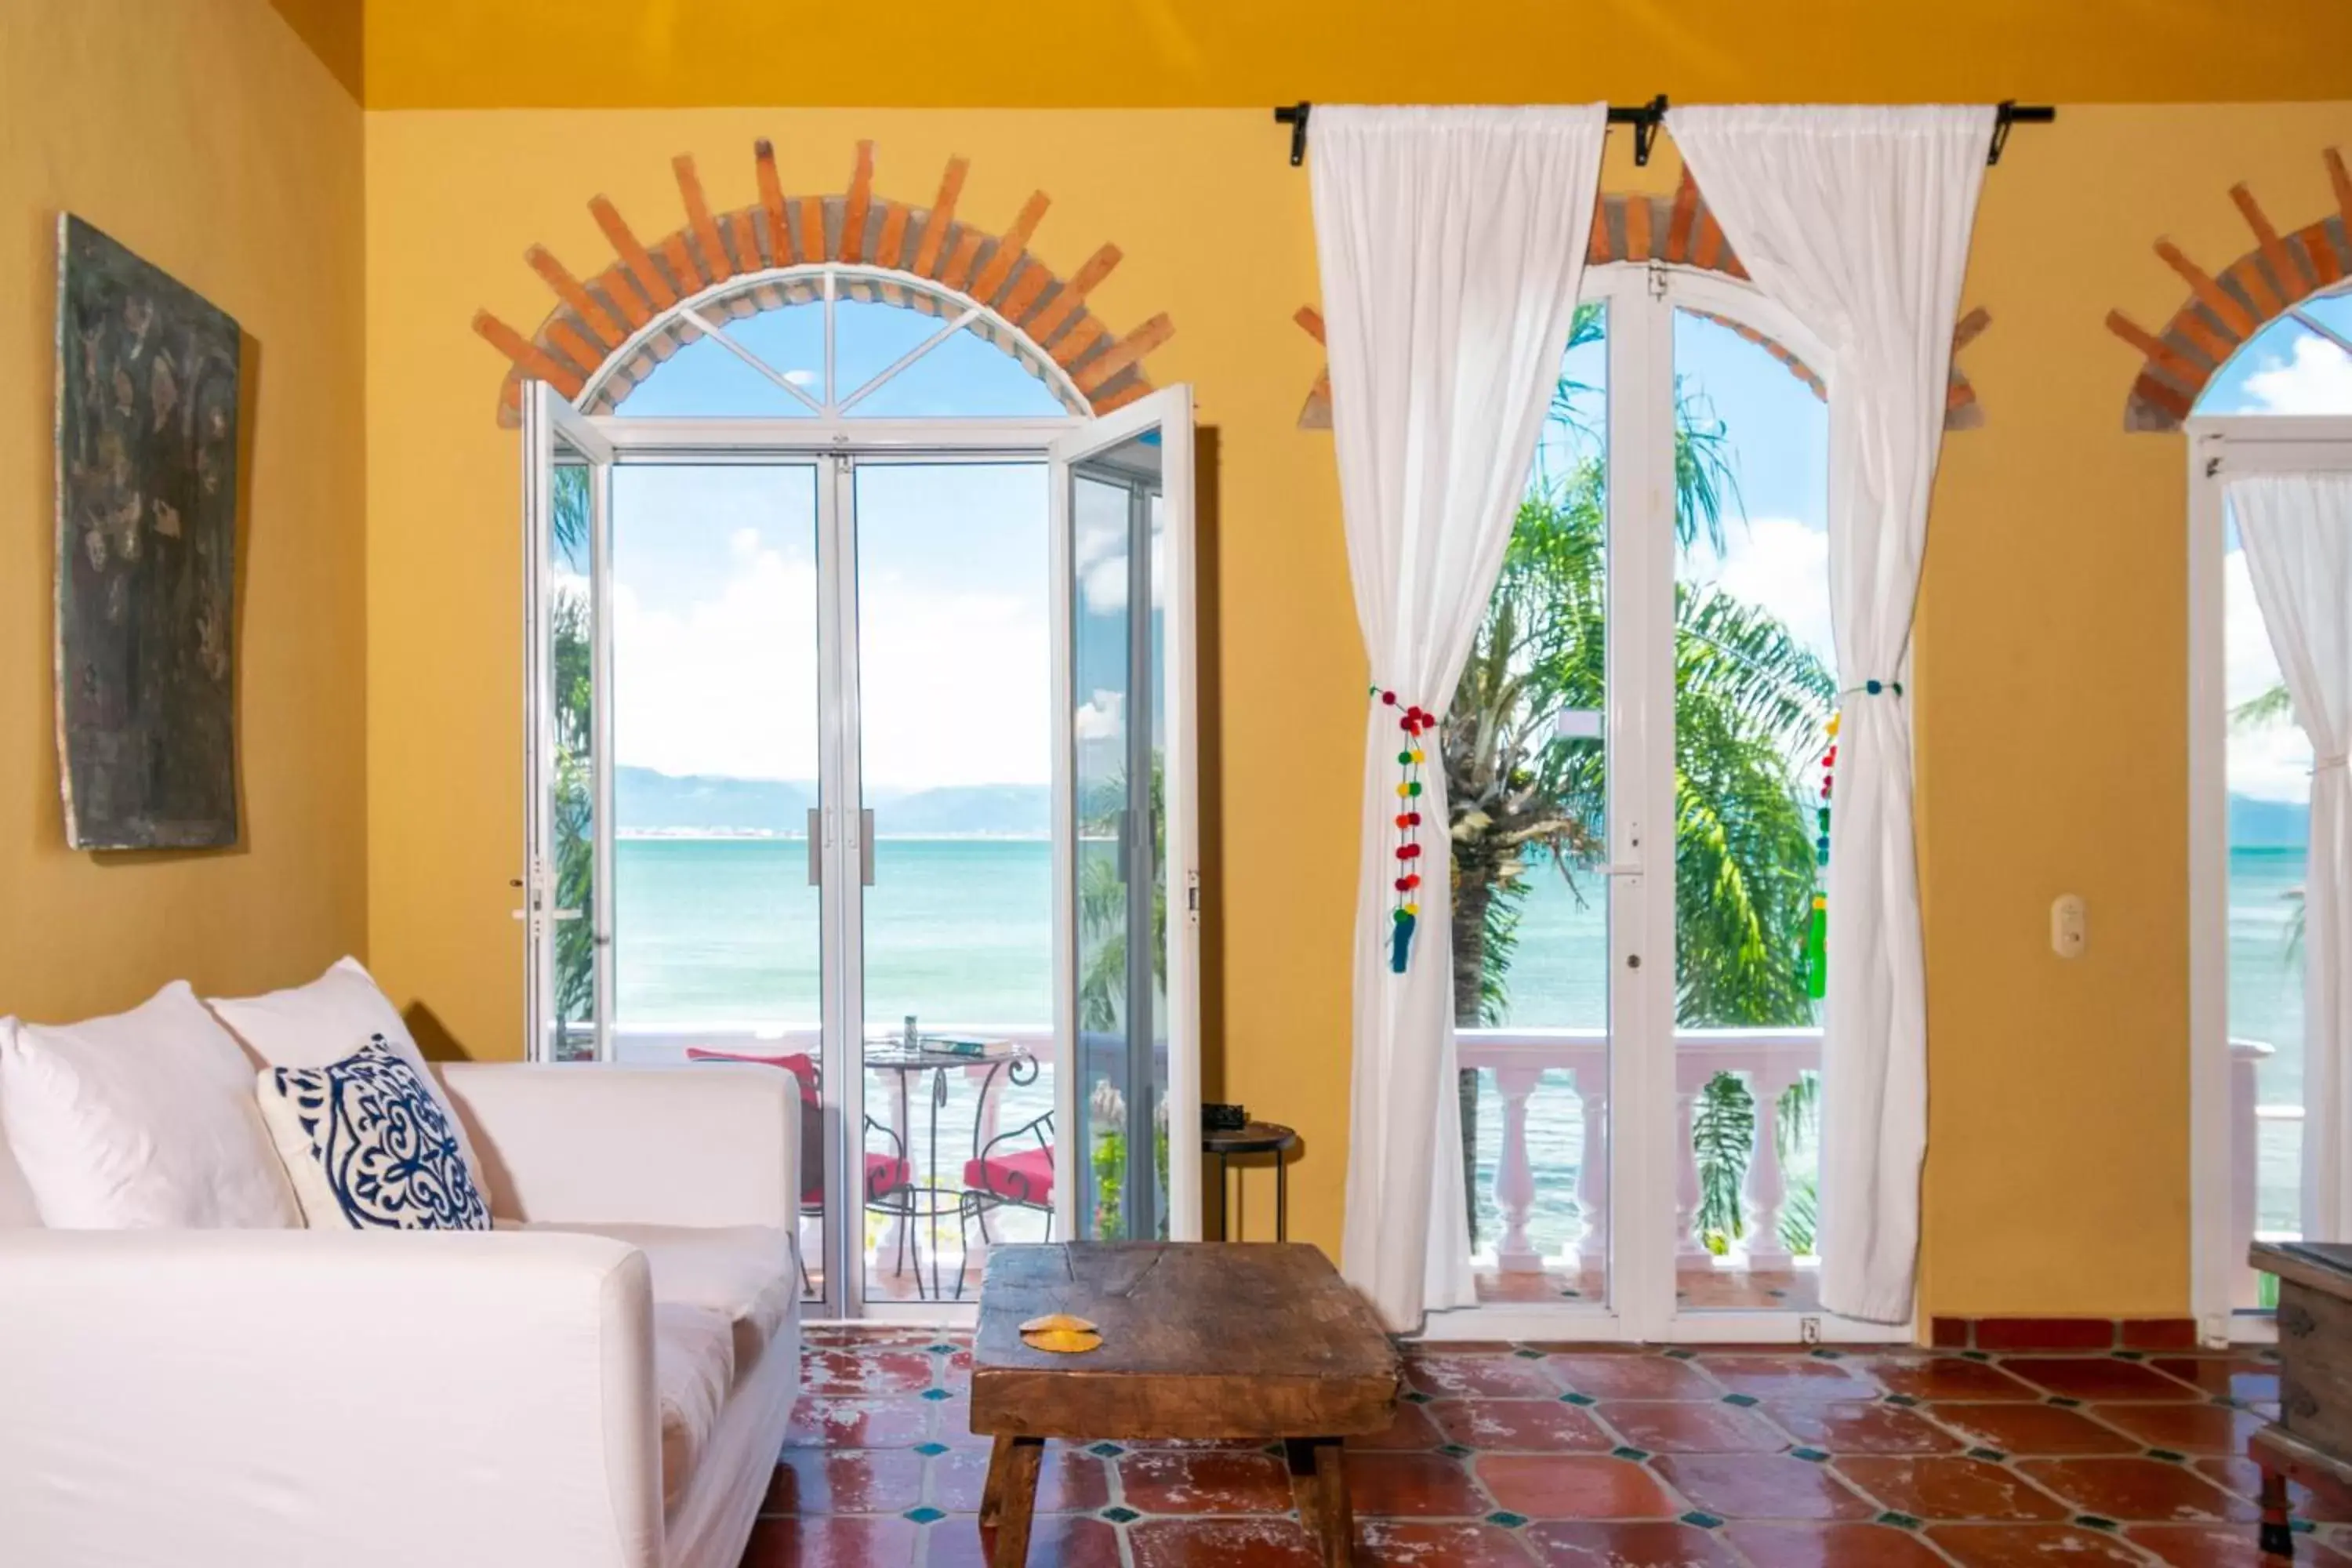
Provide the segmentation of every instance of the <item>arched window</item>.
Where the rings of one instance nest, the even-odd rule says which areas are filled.
[[[2290,307],[2257,331],[2211,376],[2196,401],[2193,417],[2266,415],[2309,416],[2352,415],[2352,285],[2332,292],[2315,294]]]
[[[1003,316],[965,296],[889,270],[830,263],[772,272],[715,288],[658,318],[614,355],[580,399],[583,412],[646,416],[883,418],[1048,418],[1087,415],[1089,406],[1066,373]]]

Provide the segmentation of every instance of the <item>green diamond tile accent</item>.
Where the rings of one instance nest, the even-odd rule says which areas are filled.
[[[1591,1406],[1598,1402],[1591,1396],[1580,1393],[1570,1392],[1560,1396],[1560,1401],[1580,1406]]]
[[[934,1457],[948,1452],[947,1446],[937,1442],[927,1442],[917,1446],[914,1451],[928,1457]]]
[[[1528,1522],[1528,1517],[1507,1510],[1498,1510],[1486,1516],[1487,1522],[1507,1529],[1517,1529]]]
[[[1451,1458],[1461,1458],[1468,1457],[1474,1450],[1457,1444],[1449,1443],[1440,1447],[1438,1451]]]
[[[2313,1533],[2315,1529],[2314,1522],[2306,1519],[2290,1516],[2290,1528],[2294,1533]]]
[[[1828,1361],[1835,1361],[1843,1359],[1843,1352],[1827,1347],[1816,1348],[1811,1353],[1813,1358]]]
[[[2078,1526],[2097,1531],[2113,1531],[2119,1528],[2115,1521],[2091,1514],[2076,1515],[2074,1521]]]
[[[1736,1393],[1724,1395],[1721,1402],[1726,1404],[1742,1407],[1750,1407],[1759,1403],[1755,1396]]]
[[[933,1343],[926,1347],[930,1353],[940,1354],[951,1354],[959,1348],[951,1343],[942,1342]]]
[[[1922,1522],[1916,1518],[1899,1512],[1889,1510],[1881,1513],[1876,1520],[1878,1523],[1909,1531],[1917,1531]]]
[[[1968,1457],[1996,1464],[2005,1462],[2007,1457],[2005,1453],[1993,1448],[1983,1447],[1976,1447],[1967,1450]]]
[[[1407,1391],[1402,1397],[1408,1402],[1419,1405],[1425,1405],[1432,1402],[1432,1396],[1418,1391]]]
[[[904,1517],[917,1523],[929,1523],[945,1517],[944,1511],[936,1508],[926,1505],[907,1510]]]
[[[1513,1354],[1519,1359],[1538,1360],[1543,1359],[1543,1352],[1524,1347],[1515,1349]]]
[[[2047,1401],[2051,1406],[2072,1409],[2080,1407],[2081,1401],[2069,1397],[2053,1394]]]
[[[1972,1361],[1988,1363],[1994,1358],[1988,1352],[1971,1350],[1958,1352],[1961,1358]]]
[[[1710,1530],[1719,1528],[1724,1522],[1721,1519],[1700,1510],[1693,1510],[1680,1516],[1680,1521],[1700,1529]]]
[[[1687,1349],[1678,1347],[1666,1349],[1663,1353],[1671,1358],[1686,1361],[1695,1359],[1696,1352]]]
[[[1919,1402],[1916,1397],[1899,1393],[1887,1394],[1884,1403],[1907,1408],[1916,1405]]]
[[[950,1398],[951,1394],[947,1389],[934,1388],[923,1392],[921,1397],[933,1401],[940,1401]]]
[[[2151,1447],[2146,1451],[2146,1458],[2179,1464],[2186,1462],[2186,1455],[2168,1449]]]
[[[1811,1462],[1822,1463],[1830,1459],[1830,1455],[1824,1451],[1810,1447],[1799,1447],[1791,1450],[1792,1457]]]
[[[2114,1359],[2130,1362],[2139,1362],[2146,1359],[2144,1352],[2132,1350],[2120,1350],[2112,1352]]]
[[[1124,1452],[1123,1448],[1116,1443],[1105,1441],[1092,1445],[1087,1451],[1098,1457],[1107,1458],[1115,1458]]]
[[[1114,1505],[1100,1510],[1099,1517],[1115,1523],[1124,1523],[1131,1521],[1142,1516],[1138,1511],[1122,1506]]]
[[[1650,1457],[1647,1451],[1630,1446],[1621,1446],[1612,1450],[1613,1457],[1636,1463],[1644,1461]]]

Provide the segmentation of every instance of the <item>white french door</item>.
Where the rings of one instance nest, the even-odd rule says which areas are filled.
[[[1749,289],[1716,276],[1656,266],[1593,268],[1488,627],[1457,700],[1505,717],[1470,731],[1481,746],[1497,731],[1540,734],[1486,758],[1487,816],[1529,825],[1517,893],[1494,892],[1505,939],[1484,938],[1478,994],[1458,975],[1461,1061],[1476,1078],[1470,1168],[1479,1307],[1433,1316],[1432,1337],[1761,1342],[1905,1340],[1911,1328],[1846,1321],[1820,1309],[1815,1247],[1822,1034],[1804,932],[1820,872],[1822,771],[1838,689],[1829,630],[1825,543],[1829,365],[1803,327]],[[1544,713],[1526,710],[1544,660],[1557,663]],[[1572,828],[1546,830],[1528,803],[1532,786]],[[1476,837],[1456,834],[1456,886],[1465,886]]]
[[[989,1242],[1077,1235],[1198,1235],[1198,1148],[1165,1130],[1197,1125],[1197,845],[1192,731],[1191,396],[1177,387],[1098,420],[584,419],[538,384],[525,397],[530,754],[528,973],[532,1051],[542,1059],[746,1059],[795,1073],[804,1097],[802,1246],[814,1310],[934,1318],[968,1310]]]
[[[2266,1342],[2276,1338],[2274,1281],[2247,1267],[2252,1241],[2299,1239],[2307,1234],[2309,1201],[2302,1165],[2308,1040],[2304,1004],[2303,897],[2308,834],[2311,745],[2284,701],[2284,684],[2254,595],[2225,490],[2231,479],[2251,474],[2352,473],[2352,417],[2263,414],[2194,417],[2189,421],[2190,1121],[2193,1310],[2207,1343]]]

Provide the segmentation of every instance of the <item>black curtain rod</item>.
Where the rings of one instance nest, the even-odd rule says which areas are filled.
[[[1638,167],[1646,165],[1669,105],[1667,95],[1660,94],[1647,104],[1609,106],[1607,122],[1633,126],[1634,160]],[[2010,99],[1997,105],[1995,126],[1989,149],[1988,166],[1999,164],[2011,126],[2018,124],[2047,124],[2054,122],[2057,109],[2050,105],[2021,105]],[[1304,100],[1273,109],[1275,121],[1291,127],[1290,163],[1295,167],[1303,164],[1311,102]]]

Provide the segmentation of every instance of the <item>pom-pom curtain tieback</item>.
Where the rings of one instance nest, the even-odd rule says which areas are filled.
[[[1401,704],[1396,692],[1374,686],[1370,690],[1384,707],[1402,710],[1397,722],[1405,738],[1396,756],[1401,776],[1395,789],[1401,807],[1393,820],[1398,837],[1393,858],[1398,862],[1389,966],[1396,974],[1406,972],[1420,910],[1416,891],[1422,881],[1417,867],[1423,852],[1418,837],[1423,816],[1416,805],[1424,789],[1420,772],[1427,760],[1423,736],[1436,726],[1437,716],[1412,704]]]
[[[1890,694],[1898,698],[1904,695],[1904,686],[1898,681],[1883,681],[1874,679],[1864,681],[1860,685],[1842,689],[1839,694],[1843,698],[1859,694],[1873,695]]]
[[[2315,759],[2309,771],[2314,776],[2324,771],[2345,768],[2352,763],[2352,754],[2336,754]]]

